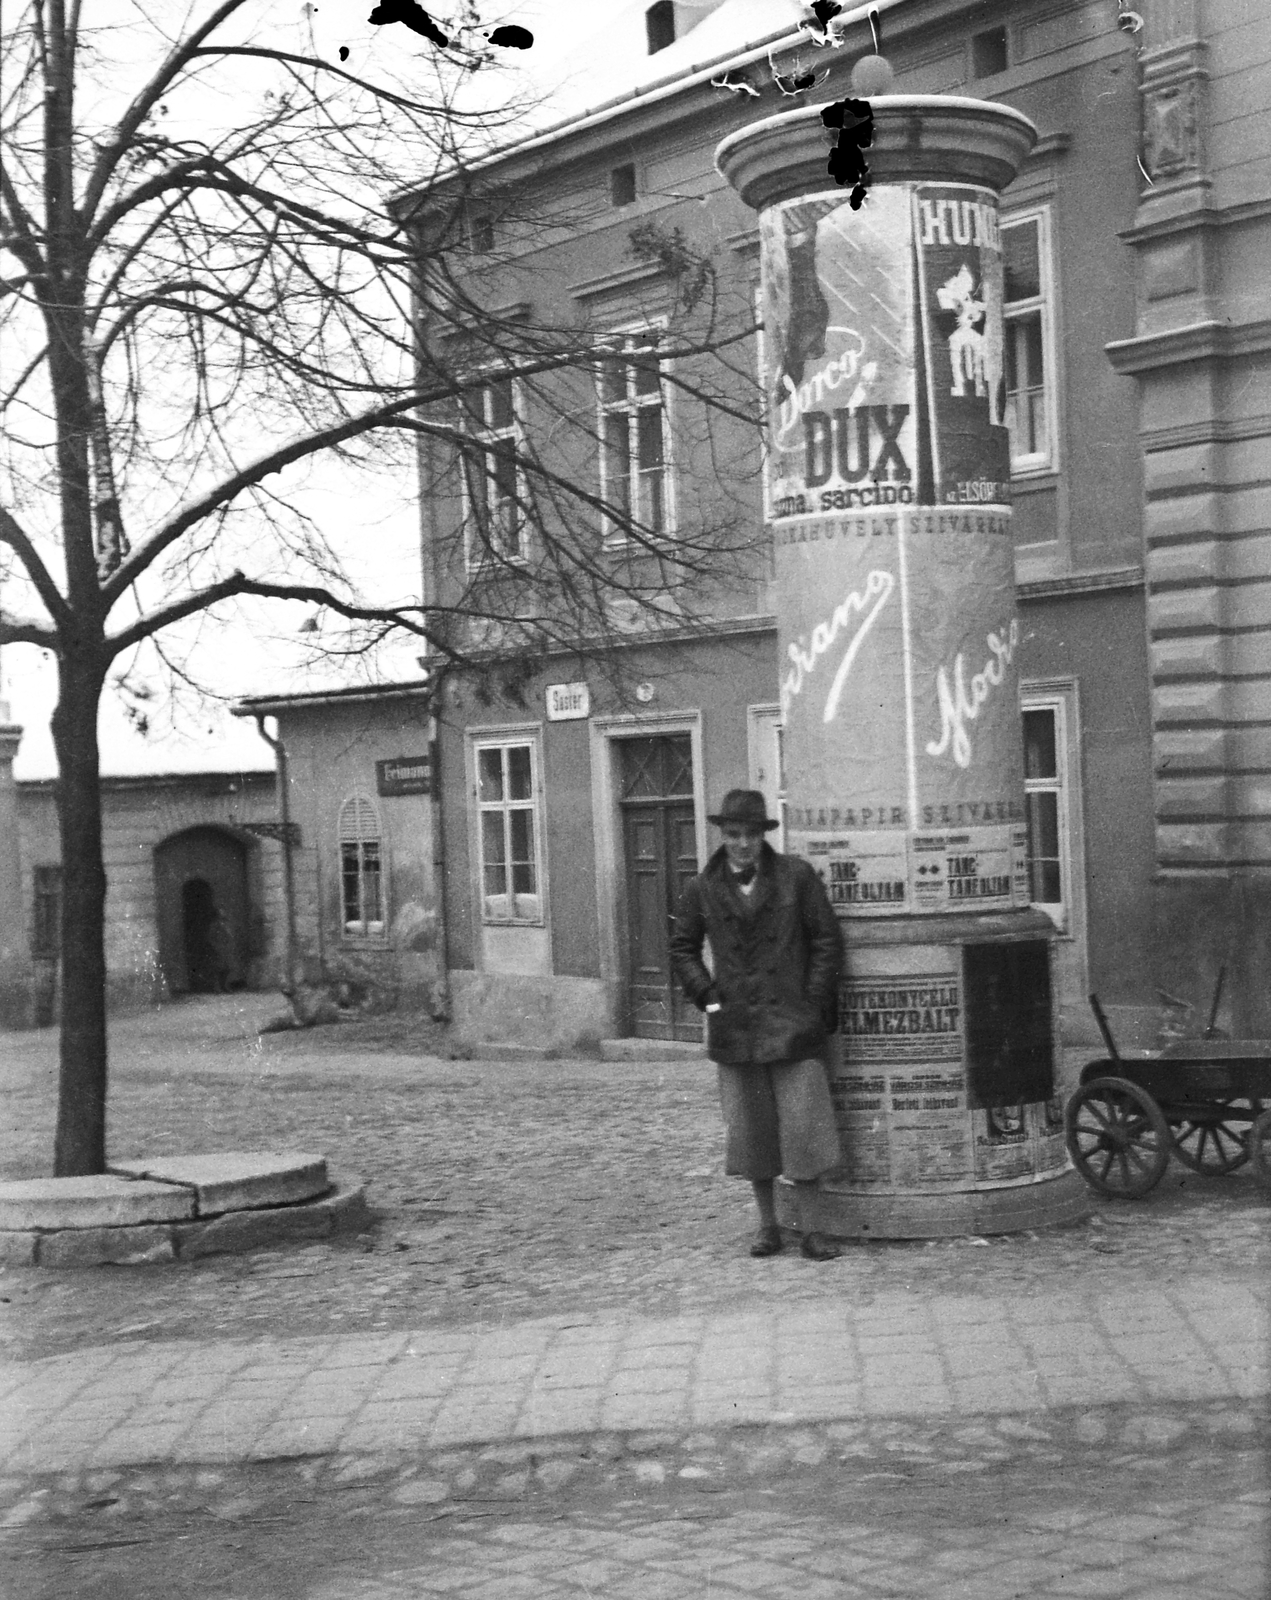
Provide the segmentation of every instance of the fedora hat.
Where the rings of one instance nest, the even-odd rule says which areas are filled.
[[[760,791],[745,789],[733,789],[726,794],[719,812],[708,816],[708,821],[719,826],[736,825],[766,831],[780,826],[778,821],[768,817],[765,798]]]

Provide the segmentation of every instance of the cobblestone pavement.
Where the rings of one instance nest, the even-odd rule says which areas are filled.
[[[254,1025],[273,1004],[249,996],[177,1006],[115,1028],[111,1155],[292,1145],[367,1177],[384,1218],[368,1237],[160,1267],[4,1271],[0,1414],[11,1463],[0,1483],[0,1594],[18,1599],[391,1600],[456,1594],[478,1600],[927,1597],[1267,1598],[1267,1196],[1244,1174],[1205,1180],[1175,1168],[1144,1204],[1099,1204],[1087,1224],[1012,1238],[851,1247],[833,1264],[745,1255],[751,1219],[745,1186],[721,1178],[712,1071],[705,1063],[480,1062],[445,1059],[436,1031],[381,1022],[257,1039]],[[52,1039],[0,1035],[4,1177],[46,1172],[52,1125]]]
[[[280,1145],[320,1151],[339,1167],[366,1177],[383,1221],[371,1236],[153,1267],[111,1267],[87,1272],[16,1268],[0,1275],[0,1348],[21,1356],[116,1340],[337,1334],[519,1319],[566,1311],[592,1316],[685,1314],[849,1295],[859,1302],[894,1292],[1029,1294],[1070,1285],[1116,1300],[1130,1281],[1152,1284],[1199,1267],[1239,1283],[1268,1278],[1270,1200],[1244,1171],[1227,1178],[1201,1178],[1174,1164],[1147,1202],[1098,1202],[1088,1224],[1033,1235],[850,1247],[838,1262],[815,1266],[791,1252],[756,1265],[743,1253],[752,1218],[747,1185],[721,1177],[719,1120],[710,1063],[478,1062],[402,1055],[417,1040],[389,1023],[354,1024],[258,1039],[253,1028],[278,1005],[270,996],[196,1000],[116,1025],[109,1151],[117,1157]],[[46,1174],[52,1146],[54,1042],[49,1035],[0,1036],[0,1093],[5,1115],[0,1177]]]
[[[0,1485],[0,1586],[17,1600],[164,1600],[175,1591],[185,1600],[520,1600],[884,1600],[1017,1600],[1086,1596],[1125,1600],[1266,1600],[1269,1532],[1265,1405],[1219,1403],[1151,1408],[1080,1408],[1022,1417],[893,1420],[677,1433],[647,1431],[396,1457],[385,1454],[230,1466],[100,1470]]]

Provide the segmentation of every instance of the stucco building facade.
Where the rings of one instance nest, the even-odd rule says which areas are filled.
[[[963,94],[1006,102],[1032,119],[1040,138],[1001,200],[1008,397],[1031,890],[1056,923],[1056,992],[1069,1039],[1094,1039],[1085,996],[1097,990],[1124,1044],[1153,1044],[1164,1022],[1200,1031],[1222,973],[1221,1023],[1237,1034],[1271,1034],[1265,980],[1271,859],[1269,586],[1267,233],[1271,225],[1271,20],[1239,0],[1160,0],[1140,19],[1112,0],[1017,5],[902,0],[881,10],[895,93]],[[459,639],[475,664],[461,670],[429,657],[429,681],[335,705],[328,696],[250,703],[277,712],[292,756],[294,810],[317,855],[301,869],[302,940],[322,971],[373,972],[398,999],[447,1004],[468,1038],[570,1051],[614,1035],[693,1039],[699,1026],[671,985],[666,932],[679,887],[710,849],[707,815],[731,786],[759,787],[778,812],[782,793],[777,651],[754,394],[763,354],[757,338],[737,347],[736,405],[711,409],[657,353],[657,341],[686,316],[686,262],[708,261],[713,304],[742,319],[756,303],[759,230],[712,164],[721,137],[788,104],[771,72],[815,71],[814,102],[845,96],[853,62],[872,48],[865,8],[849,12],[840,48],[816,48],[775,10],[770,34],[754,34],[754,5],[651,9],[648,33],[612,45],[631,68],[627,89],[524,141],[474,174],[463,270],[501,319],[576,331],[604,345],[610,368],[571,393],[593,418],[590,446],[564,461],[575,477],[624,496],[660,539],[694,541],[709,527],[740,529],[726,567],[656,632],[617,608],[603,648],[526,656],[491,629]],[[444,440],[421,449],[424,596],[441,609],[477,592],[494,537],[503,579],[542,560],[545,547],[496,460],[476,477]],[[520,384],[480,369],[467,424],[487,445],[559,432],[544,385]],[[428,797],[377,794],[376,763],[428,755]],[[378,930],[349,930],[372,834],[380,852]],[[646,557],[596,522],[596,562],[620,574]],[[531,233],[502,222],[500,195],[536,202],[544,225]],[[349,802],[372,801],[359,835]]]

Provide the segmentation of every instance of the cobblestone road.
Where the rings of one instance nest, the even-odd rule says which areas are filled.
[[[721,1176],[719,1123],[710,1063],[477,1062],[405,1055],[419,1036],[392,1024],[355,1024],[258,1039],[254,1026],[277,1003],[253,997],[190,1002],[116,1028],[109,1140],[111,1157],[286,1145],[325,1153],[334,1165],[367,1177],[384,1221],[368,1236],[169,1266],[70,1271],[16,1269],[0,1275],[0,1337],[13,1355],[43,1354],[117,1338],[381,1331],[451,1322],[494,1322],[553,1313],[666,1315],[725,1309],[747,1299],[794,1301],[850,1292],[861,1302],[891,1290],[1021,1292],[1077,1280],[1115,1298],[1130,1277],[1144,1284],[1197,1266],[1235,1279],[1266,1280],[1271,1202],[1244,1171],[1227,1178],[1198,1178],[1175,1163],[1148,1202],[1098,1204],[1089,1222],[1074,1228],[990,1239],[859,1246],[831,1265],[813,1265],[793,1252],[756,1264],[743,1251],[752,1220],[747,1186]],[[52,1141],[52,1037],[12,1036],[0,1041],[6,1127],[0,1177],[47,1173]]]
[[[1267,1405],[1259,1344],[1227,1388],[1190,1403],[1189,1363],[1172,1347],[1132,1405],[1074,1353],[1078,1329],[1048,1328],[1075,1373],[1061,1405],[1016,1404],[978,1353],[963,1353],[987,1386],[977,1413],[953,1378],[941,1412],[921,1413],[895,1351],[893,1414],[828,1417],[812,1384],[796,1425],[732,1426],[633,1417],[619,1431],[384,1449],[400,1430],[376,1423],[375,1443],[335,1451],[302,1441],[281,1460],[139,1454],[0,1480],[0,1595],[35,1600],[417,1600],[456,1595],[468,1600],[886,1600],[1009,1600],[1090,1595],[1118,1600],[1267,1600]],[[246,997],[194,1002],[116,1027],[109,1149],[114,1157],[292,1145],[368,1178],[383,1221],[366,1237],[151,1268],[11,1269],[0,1275],[0,1332],[6,1352],[45,1372],[68,1360],[109,1374],[152,1357],[164,1369],[207,1349],[238,1365],[315,1338],[374,1347],[419,1338],[512,1340],[555,1317],[639,1341],[640,1318],[720,1318],[736,1335],[771,1313],[806,1329],[832,1318],[864,1324],[902,1303],[915,1307],[904,1333],[956,1301],[1018,1309],[1048,1300],[1154,1360],[1150,1307],[1169,1301],[1174,1321],[1252,1303],[1267,1279],[1269,1200],[1246,1175],[1204,1180],[1175,1167],[1145,1204],[1099,1204],[1084,1225],[1014,1238],[853,1247],[827,1266],[787,1254],[757,1263],[744,1254],[751,1218],[746,1187],[720,1176],[720,1139],[710,1066],[445,1060],[436,1030],[373,1022],[258,1040],[255,1026],[273,1004]],[[47,1172],[54,1116],[52,1038],[0,1036],[4,1177]],[[134,1417],[194,1403],[221,1380],[206,1372],[169,1396],[156,1379]]]
[[[1264,1406],[1218,1405],[1106,1409],[937,1423],[909,1420],[549,1441],[438,1454],[425,1459],[351,1458],[270,1463],[250,1468],[161,1468],[91,1473],[24,1485],[10,1507],[0,1484],[0,1585],[17,1600],[165,1600],[176,1591],[185,1600],[612,1600],[1023,1600],[1085,1596],[1116,1600],[1266,1600],[1268,1513]]]

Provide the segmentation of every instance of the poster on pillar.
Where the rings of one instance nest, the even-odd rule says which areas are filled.
[[[788,844],[816,864],[839,912],[848,916],[1006,908],[1027,903],[1013,557],[1008,506],[1009,446],[1003,419],[1002,267],[995,195],[974,185],[876,185],[861,211],[852,212],[841,190],[780,203],[761,215],[765,386],[768,398],[766,509],[774,534],[780,644],[780,699],[785,726]]]

